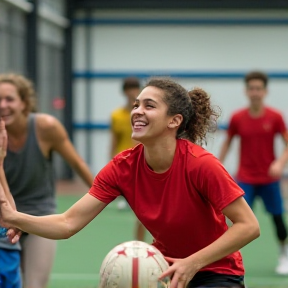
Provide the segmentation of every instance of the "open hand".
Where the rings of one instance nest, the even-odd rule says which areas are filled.
[[[189,282],[194,276],[198,271],[197,267],[191,263],[191,259],[187,258],[181,259],[177,259],[168,257],[164,257],[168,262],[173,263],[167,270],[162,273],[159,278],[162,279],[168,276],[172,277],[170,288],[186,288]]]

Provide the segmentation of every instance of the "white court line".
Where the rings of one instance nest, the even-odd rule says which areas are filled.
[[[52,281],[53,280],[98,280],[99,278],[99,274],[80,274],[70,273],[72,274],[66,273],[52,273],[50,277]]]

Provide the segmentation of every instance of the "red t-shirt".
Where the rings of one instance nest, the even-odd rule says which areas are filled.
[[[250,115],[248,108],[240,110],[232,116],[228,129],[228,134],[231,138],[235,135],[240,136],[240,159],[238,171],[236,177],[238,181],[253,184],[267,184],[279,180],[268,175],[268,170],[270,165],[275,158],[274,151],[274,137],[279,133],[285,137],[286,129],[284,121],[280,113],[266,106],[263,115],[260,117],[255,118]]]
[[[154,245],[166,256],[177,258],[185,258],[214,242],[228,229],[224,216],[221,211],[232,202],[244,194],[222,165],[213,155],[202,148],[186,140],[177,140],[177,146],[173,162],[169,170],[161,174],[153,172],[146,163],[144,156],[144,149],[142,144],[118,154],[99,173],[95,178],[94,183],[89,193],[101,201],[106,203],[110,202],[120,195],[125,197],[138,218],[150,232],[154,238]],[[245,275],[241,255],[238,251],[202,269],[224,274],[237,275]]]

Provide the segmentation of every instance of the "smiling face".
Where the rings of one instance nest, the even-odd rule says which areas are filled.
[[[4,83],[0,83],[0,115],[4,121],[6,126],[8,126],[12,124],[19,119],[24,115],[25,105],[25,104],[22,100],[17,90],[16,86],[10,83],[8,83],[2,82]]]
[[[160,89],[152,86],[149,86],[144,89],[137,98],[134,104],[131,114],[132,134],[132,138],[144,144],[151,140],[155,141],[160,138],[173,135],[175,137],[177,130],[182,121],[182,115],[178,115],[170,116],[167,115],[168,108],[167,104],[163,100],[164,96],[164,92]]]

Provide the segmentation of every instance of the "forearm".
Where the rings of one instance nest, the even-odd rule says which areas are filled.
[[[44,216],[34,216],[22,213],[11,209],[10,205],[3,194],[1,196],[1,188],[0,190],[0,200],[3,224],[4,222],[8,228],[12,226],[28,233],[34,234],[45,238],[54,239],[66,239],[72,236],[78,232],[97,216],[106,206],[107,204],[101,201],[87,193],[64,213]]]
[[[64,214],[59,214],[43,216],[34,216],[15,211],[13,214],[12,218],[9,222],[14,226],[19,229],[28,233],[34,234],[46,238],[58,240],[56,239],[66,239],[70,237],[74,234],[69,226],[69,222],[65,218]]]
[[[225,141],[222,146],[220,151],[219,158],[220,162],[223,163],[225,159],[228,152],[230,146],[230,142],[229,140],[225,140]]]
[[[237,223],[232,225],[232,227],[227,230],[223,235],[214,242],[208,246],[194,254],[190,256],[190,259],[196,266],[198,270],[208,265],[217,261],[234,252],[237,251],[250,242],[259,236],[259,231],[258,226],[253,224],[249,225],[242,223]]]
[[[14,200],[9,188],[6,178],[5,173],[3,167],[3,165],[1,165],[0,170],[0,182],[3,188],[5,195],[9,202],[11,206],[15,209],[16,209],[15,201]]]

